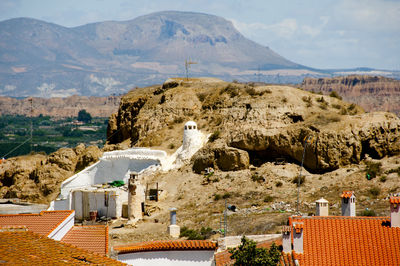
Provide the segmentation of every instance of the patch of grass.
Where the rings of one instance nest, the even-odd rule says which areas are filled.
[[[387,178],[384,174],[383,177],[382,175],[379,179],[379,181],[383,183],[386,182]]]
[[[371,217],[376,216],[376,215],[375,211],[368,209],[366,209],[362,211],[361,216],[367,216]]]
[[[226,199],[231,197],[231,193],[227,192],[225,192],[222,196],[223,199]]]
[[[367,168],[366,166],[365,172],[366,170],[366,175],[367,179],[372,179],[376,177],[380,174],[381,174],[381,168],[382,164],[379,162],[366,162]]]
[[[268,195],[264,197],[263,201],[266,202],[272,202],[274,199],[274,197],[270,195]]]
[[[372,196],[375,198],[381,193],[381,189],[378,187],[377,187],[373,186],[375,187],[371,187],[368,191],[371,195]]]
[[[214,194],[214,200],[217,201],[221,199],[223,197],[219,194]]]
[[[311,107],[312,105],[312,98],[310,96],[306,97],[308,96],[303,96],[302,99],[306,104],[307,107]]]
[[[251,177],[251,178],[253,182],[261,182],[265,181],[264,177],[257,174],[253,174]]]
[[[174,149],[175,147],[176,146],[172,143],[171,142],[168,146],[169,149]]]
[[[329,95],[331,97],[332,97],[342,100],[342,98],[336,91],[332,91]]]
[[[208,227],[207,228],[203,227],[200,230],[200,231],[192,229],[189,229],[189,228],[185,226],[181,228],[180,237],[187,237],[188,240],[204,240],[210,238],[213,233],[213,232],[212,228]]]
[[[295,176],[297,177],[295,177],[292,179],[292,183],[298,185],[298,179],[299,177]],[[300,183],[300,187],[305,181],[305,177],[304,175],[300,177]]]
[[[388,170],[387,172],[388,174],[393,173],[397,173],[398,176],[400,176],[400,167],[397,168]]]
[[[211,142],[215,142],[214,141],[219,138],[220,134],[220,132],[221,131],[217,130],[213,132],[209,138],[210,143]]]

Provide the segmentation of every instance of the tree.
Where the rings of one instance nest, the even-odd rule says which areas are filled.
[[[256,248],[256,242],[247,238],[244,235],[241,240],[241,245],[238,247],[233,249],[232,247],[229,251],[232,255],[231,254],[231,259],[235,259],[234,265],[240,266],[247,265],[254,265],[252,266],[260,265],[275,266],[279,263],[281,254],[277,246],[274,242],[269,249],[261,248]]]
[[[84,109],[82,110],[80,110],[78,114],[78,121],[82,121],[86,123],[87,123],[91,122],[92,118],[90,114],[91,113],[89,113]]]

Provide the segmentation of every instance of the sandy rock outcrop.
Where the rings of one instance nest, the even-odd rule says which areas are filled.
[[[190,120],[196,121],[200,130],[211,134],[224,143],[224,149],[217,152],[216,146],[209,144],[196,154],[193,162],[196,173],[208,166],[214,166],[221,169],[234,169],[236,164],[228,162],[234,158],[245,158],[242,152],[247,152],[250,164],[257,165],[283,158],[288,161],[300,164],[302,158],[305,140],[309,138],[305,153],[304,165],[309,171],[318,172],[330,171],[352,163],[359,163],[367,155],[373,158],[380,158],[400,153],[400,119],[392,113],[366,113],[358,106],[327,95],[315,94],[288,86],[255,86],[251,84],[230,83],[219,81],[208,82],[202,79],[193,79],[186,81],[178,80],[174,86],[163,89],[159,87],[149,87],[133,91],[124,96],[118,115],[109,123],[117,127],[111,133],[121,140],[131,139],[131,146],[147,146],[167,149],[169,145],[179,142],[184,122]],[[239,149],[233,151],[226,147]],[[240,162],[237,168],[242,169]]]
[[[102,153],[97,147],[93,146],[85,147],[82,143],[73,149],[67,148],[63,148],[47,156],[41,154],[21,156],[8,159],[0,165],[0,198],[18,198],[22,200],[39,203],[48,203],[56,198],[60,191],[60,186],[63,181],[78,171],[95,162],[101,157]]]
[[[205,168],[210,167],[224,171],[234,171],[246,169],[249,167],[249,156],[246,151],[224,145],[220,145],[216,147],[206,147],[201,149],[192,157],[193,165],[193,171],[197,173],[201,173]]]

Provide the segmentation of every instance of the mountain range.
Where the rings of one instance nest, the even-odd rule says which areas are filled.
[[[189,12],[165,11],[142,16],[128,21],[107,21],[83,25],[78,27],[70,28],[30,18],[16,18],[0,22],[0,95],[16,97],[36,96],[41,97],[64,97],[74,95],[99,96],[122,94],[135,87],[161,83],[169,77],[184,76],[208,76],[221,78],[227,80],[237,79],[243,81],[286,82],[299,83],[307,76],[318,77],[327,75],[329,71],[316,70],[293,62],[284,58],[269,48],[256,43],[246,38],[226,19],[212,15]],[[185,60],[194,63],[185,68]]]

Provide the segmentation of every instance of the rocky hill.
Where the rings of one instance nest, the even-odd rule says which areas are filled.
[[[74,95],[66,98],[57,97],[53,98],[39,98],[33,97],[32,100],[33,113],[31,113],[31,105],[30,98],[20,99],[0,96],[0,115],[20,115],[31,116],[29,115],[37,116],[41,114],[45,116],[58,117],[77,117],[80,110],[84,109],[94,117],[109,117],[112,113],[117,112],[121,96],[96,97],[78,96]]]
[[[324,94],[329,94],[333,91],[338,92],[346,101],[353,102],[359,105],[369,112],[374,111],[386,111],[396,113],[399,117],[400,113],[400,81],[390,78],[379,76],[352,75],[330,78],[305,78],[300,87],[308,91],[321,92]]]
[[[330,213],[337,216],[340,212],[339,195],[342,190],[354,190],[357,194],[357,215],[362,214],[367,207],[378,215],[388,215],[387,195],[400,192],[400,120],[396,115],[386,112],[366,113],[358,106],[333,97],[312,93],[293,87],[286,86],[231,83],[212,78],[197,79],[169,79],[163,85],[134,89],[122,97],[119,111],[110,117],[108,129],[109,142],[104,150],[120,149],[132,146],[145,146],[173,153],[181,145],[184,122],[194,120],[202,132],[211,134],[208,143],[196,153],[188,164],[167,172],[158,172],[144,177],[146,183],[153,184],[157,182],[161,193],[159,202],[148,202],[151,206],[151,214],[135,227],[124,230],[112,229],[111,244],[158,239],[168,239],[166,232],[169,216],[168,210],[172,207],[178,207],[178,225],[199,229],[203,226],[218,230],[225,204],[224,199],[238,208],[236,212],[228,211],[228,235],[275,233],[296,209],[297,184],[305,142],[307,143],[301,181],[299,210],[303,213],[314,213],[314,200],[323,197],[330,200]],[[39,202],[47,202],[56,196],[60,182],[87,164],[78,164],[83,153],[74,149],[64,149],[46,158],[40,155],[10,159],[0,167],[0,177],[2,197],[19,197]],[[204,174],[205,167],[213,167],[216,171],[210,175]],[[95,161],[101,153],[90,158],[85,161]],[[46,189],[47,184],[51,185],[50,190]]]

